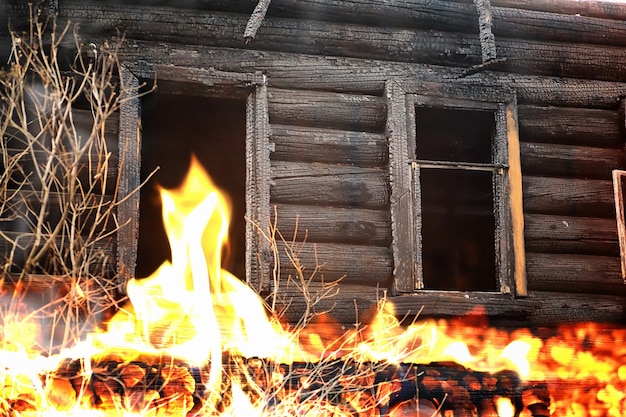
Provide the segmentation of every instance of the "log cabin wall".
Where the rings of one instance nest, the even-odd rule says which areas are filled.
[[[622,283],[610,170],[624,168],[624,111],[619,102],[626,94],[626,5],[587,0],[573,2],[492,0],[491,4],[496,60],[483,62],[476,6],[468,0],[431,2],[426,0],[378,1],[363,0],[343,1],[273,0],[254,40],[244,42],[243,31],[257,2],[252,0],[133,1],[60,0],[53,2],[61,19],[79,23],[85,42],[99,42],[123,32],[122,62],[140,79],[154,77],[156,65],[219,70],[232,73],[262,73],[266,76],[270,134],[270,211],[286,241],[304,242],[299,257],[308,275],[317,263],[321,266],[310,286],[315,293],[327,282],[343,276],[338,295],[317,305],[319,309],[334,307],[337,315],[347,323],[355,320],[355,306],[361,314],[391,287],[395,278],[390,201],[389,151],[385,129],[388,109],[384,97],[385,82],[395,79],[408,92],[447,94],[440,86],[454,86],[455,91],[477,87],[514,89],[516,95],[521,158],[527,297],[504,297],[500,294],[419,291],[393,297],[399,314],[421,312],[425,315],[456,316],[482,305],[495,323],[542,325],[581,320],[622,322],[626,314],[626,286]],[[24,18],[25,2],[13,0],[6,7],[13,22]],[[284,274],[295,274],[288,259],[280,258]],[[297,301],[291,305],[295,316],[303,306]]]

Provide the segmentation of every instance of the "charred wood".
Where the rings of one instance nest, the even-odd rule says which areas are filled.
[[[615,213],[612,191],[612,181],[557,178],[527,176],[523,178],[524,213],[549,214],[572,216],[594,217],[614,219]]]
[[[612,219],[534,214],[528,214],[524,216],[526,250],[530,252],[579,254],[614,256],[619,256],[619,248],[617,234],[616,221]]]
[[[621,277],[621,268],[619,256],[582,255],[537,253],[530,252],[526,254],[527,264],[526,263],[528,286],[529,290],[542,291],[548,291],[574,285],[578,291],[590,294],[613,294],[626,295],[626,290]]]
[[[288,242],[279,245],[279,254],[281,278],[287,281],[288,276],[298,281],[300,271],[306,279],[329,282],[340,280],[342,285],[357,284],[366,284],[376,288],[386,289],[390,285],[393,274],[393,263],[390,247],[341,244],[334,243]],[[293,265],[295,260],[298,265]]]
[[[623,169],[625,165],[623,149],[619,148],[614,149],[583,146],[547,144],[542,143],[520,142],[521,166],[525,175],[549,177],[592,179],[600,179],[607,180],[611,178],[611,174],[614,169]]]
[[[360,58],[469,67],[480,63],[482,54],[477,34],[470,37],[465,33],[438,32],[409,29],[381,29],[362,25],[330,23],[266,17],[262,29],[254,44],[258,49]],[[125,32],[128,38],[197,44],[210,46],[239,47],[247,19],[244,15],[237,15],[214,12],[206,13],[183,10],[174,15],[167,9],[158,9],[126,5],[122,7],[109,4],[94,8],[80,3],[63,9],[60,14],[61,18],[80,23],[84,22],[84,27],[98,27],[100,34],[115,35],[117,31]],[[621,47],[561,43],[520,39],[499,38],[497,48],[499,57],[508,59],[506,68],[513,72],[551,75],[556,73],[568,77],[578,77],[609,80],[622,78],[626,73],[626,68],[623,64],[625,53]],[[128,18],[135,15],[144,17],[140,21]]]
[[[389,215],[388,211],[354,208],[346,208],[291,204],[277,204],[275,216],[277,227],[283,237],[289,241],[293,238],[310,242],[325,243],[341,243],[384,246],[389,246],[391,239],[391,232]]]
[[[384,169],[372,168],[363,168],[328,164],[280,162],[272,162],[271,170],[272,184],[270,189],[271,203],[306,204],[315,205],[321,202],[328,206],[352,208],[385,209],[389,203],[388,173]]]
[[[228,49],[200,45],[186,46],[181,44],[136,40],[128,40],[120,52],[120,57],[138,77],[154,78],[154,64],[171,64],[207,68],[215,68],[223,71],[244,72],[262,71],[267,74],[270,85],[281,88],[353,92],[368,94],[381,94],[388,79],[399,79],[406,85],[406,91],[423,92],[423,81],[451,83],[476,87],[515,88],[519,103],[528,104],[617,109],[620,96],[626,95],[626,84],[622,83],[550,76],[540,76],[491,72],[482,73],[459,79],[467,68],[452,68],[378,60],[367,60],[343,57],[339,58],[293,53]]]
[[[518,116],[521,141],[561,144],[566,145],[593,146],[604,148],[619,148],[623,145],[622,132],[620,126],[618,112],[612,110],[566,107],[546,107],[527,105],[518,105]]]
[[[302,90],[286,90],[273,88],[268,90],[270,124],[290,124],[304,126],[337,129],[353,131],[382,132],[384,128],[386,109],[385,104],[381,97],[365,95],[328,93]]]
[[[369,133],[365,132],[293,126],[272,124],[270,141],[274,143],[274,150],[271,155],[272,160],[277,160],[297,162],[312,162],[353,165],[363,167],[385,167],[388,162],[388,150],[387,139],[382,133]]]

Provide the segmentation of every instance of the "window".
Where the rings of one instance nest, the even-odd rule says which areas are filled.
[[[139,171],[141,152],[138,134],[141,124],[141,104],[147,107],[143,110],[147,115],[155,101],[170,100],[158,110],[162,113],[177,107],[194,120],[186,122],[186,126],[169,126],[188,129],[194,128],[195,124],[226,123],[228,119],[223,112],[229,108],[234,109],[239,137],[245,135],[245,143],[229,146],[226,151],[235,153],[237,158],[245,160],[235,168],[243,171],[230,175],[238,177],[233,186],[236,198],[241,200],[236,208],[241,212],[235,214],[241,221],[246,220],[238,236],[240,242],[245,239],[245,259],[234,259],[241,271],[235,271],[258,289],[268,285],[269,268],[271,252],[257,224],[264,225],[269,224],[269,151],[269,138],[266,79],[262,73],[236,73],[200,68],[158,64],[135,68],[136,73],[127,75],[133,77],[135,83],[157,79],[157,95],[150,100],[129,100],[120,113],[123,117],[120,121],[120,152],[133,157],[124,160],[134,171],[126,178],[132,184],[124,185],[124,190],[134,190],[141,180]],[[121,209],[128,226],[118,235],[119,248],[126,248],[119,256],[119,269],[122,273],[120,289],[125,288],[125,282],[134,275],[137,265],[139,221],[139,193],[133,193]],[[196,151],[204,146],[207,155],[213,152],[204,135],[215,134],[215,128],[199,132],[198,137],[181,140],[178,136],[190,132],[182,132],[174,139],[178,145],[189,146]],[[162,139],[164,127],[158,123],[172,121],[170,116],[160,114],[162,118],[142,127],[147,130],[146,140]],[[144,252],[139,267],[142,274],[154,267],[145,263],[146,256]],[[147,169],[154,165],[154,161],[145,160]],[[201,118],[204,111],[213,114]]]
[[[507,92],[448,88],[435,88],[433,94],[408,94],[394,81],[387,84],[386,96],[388,101],[388,133],[390,142],[391,206],[394,239],[395,291],[410,292],[417,290],[489,292],[522,295],[526,295],[523,241],[523,217],[521,203],[521,176],[514,95]]]

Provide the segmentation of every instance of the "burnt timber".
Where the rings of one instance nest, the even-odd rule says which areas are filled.
[[[320,264],[320,273],[310,285],[313,290],[343,276],[337,297],[319,303],[320,310],[333,307],[342,321],[354,322],[356,305],[361,312],[374,305],[376,298],[388,293],[400,315],[420,312],[427,316],[456,316],[483,304],[493,321],[513,325],[552,325],[573,321],[623,323],[626,317],[626,288],[620,276],[620,260],[611,177],[611,170],[624,168],[624,107],[620,104],[626,94],[626,5],[588,0],[575,2],[491,0],[491,5],[497,60],[483,67],[477,8],[468,0],[449,1],[405,0],[390,1],[273,0],[254,39],[246,44],[242,35],[257,1],[189,0],[173,2],[61,0],[55,2],[59,19],[76,23],[85,42],[99,43],[123,33],[121,56],[124,66],[139,80],[153,80],[182,94],[237,95],[243,92],[223,90],[215,82],[239,73],[244,82],[250,74],[262,74],[267,107],[266,122],[254,126],[255,132],[267,132],[267,146],[259,157],[266,164],[256,180],[265,183],[269,190],[249,200],[264,205],[260,218],[277,222],[277,229],[304,242],[298,260],[310,270]],[[390,172],[385,85],[392,79],[405,91],[454,99],[469,96],[478,86],[486,101],[504,89],[515,92],[519,133],[527,295],[424,291],[393,293],[395,271],[391,184],[396,180]],[[25,25],[26,1],[12,0],[0,9],[14,28]],[[283,294],[296,296],[291,307],[294,317],[304,308],[296,290],[285,284]],[[134,249],[136,233],[131,231],[117,243]],[[9,56],[7,35],[0,37],[0,57]],[[250,275],[246,279],[268,291],[267,282]],[[281,258],[284,276],[295,273],[285,257]],[[123,124],[136,127],[132,117]],[[119,254],[133,261],[133,253]],[[251,267],[250,271],[257,274],[263,268]]]

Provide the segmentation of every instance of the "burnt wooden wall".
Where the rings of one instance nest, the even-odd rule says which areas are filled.
[[[289,242],[298,228],[296,242],[306,241],[298,255],[308,274],[318,262],[322,267],[310,286],[314,292],[325,282],[343,276],[340,295],[320,304],[319,308],[334,307],[338,315],[352,321],[356,305],[361,312],[389,287],[394,271],[389,203],[388,145],[385,129],[387,111],[382,92],[386,81],[395,78],[408,91],[428,92],[451,84],[458,90],[475,87],[514,89],[517,95],[522,171],[528,297],[519,299],[450,293],[422,293],[394,297],[400,315],[424,308],[423,314],[455,316],[482,304],[495,321],[549,324],[573,320],[623,322],[626,314],[626,286],[622,283],[610,170],[624,167],[624,119],[620,101],[626,94],[626,5],[585,0],[576,2],[491,0],[496,50],[499,61],[485,68],[477,67],[482,63],[477,11],[471,1],[383,0],[320,1],[310,0],[273,0],[255,39],[246,45],[242,35],[256,0],[163,1],[124,4],[120,1],[58,0],[58,16],[80,24],[85,42],[98,42],[122,32],[125,38],[121,58],[138,77],[152,75],[157,64],[245,73],[263,72],[267,77],[271,147],[270,204],[276,207],[278,229]],[[25,2],[14,0],[7,7],[14,20],[23,19]],[[281,258],[284,275],[294,272],[288,260]]]

